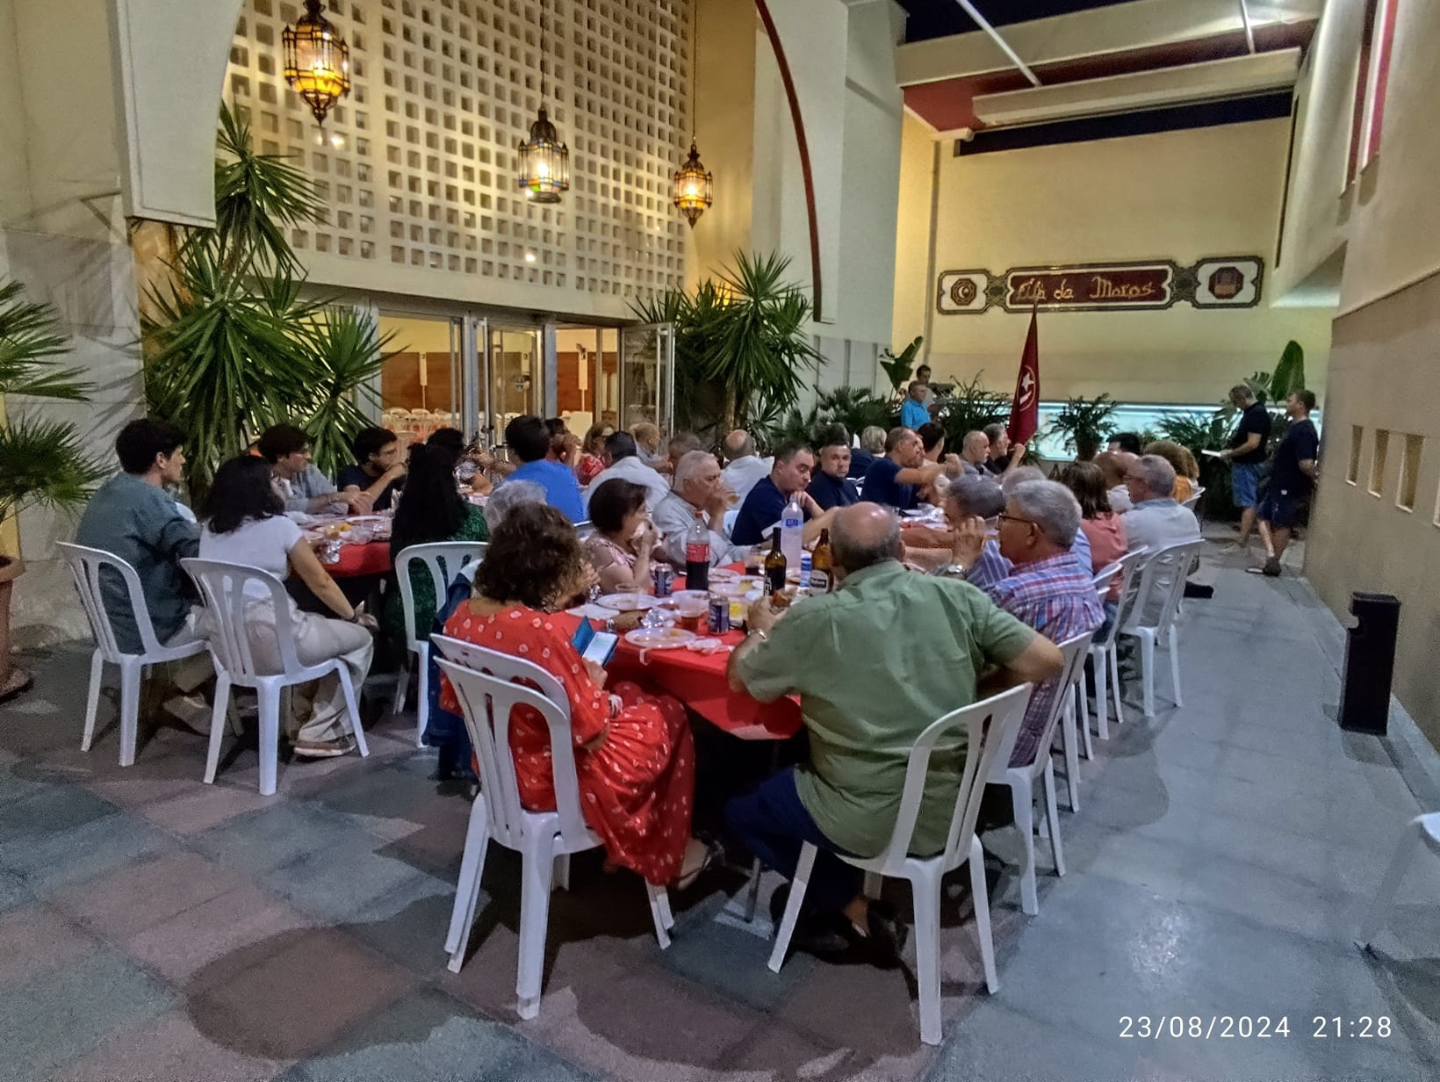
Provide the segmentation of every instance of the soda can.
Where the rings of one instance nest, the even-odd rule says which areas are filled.
[[[709,598],[708,619],[711,634],[724,634],[730,630],[730,599],[717,594],[711,594]]]
[[[671,595],[673,589],[674,575],[673,569],[668,564],[658,563],[651,568],[654,586],[655,596],[660,597],[667,597]]]

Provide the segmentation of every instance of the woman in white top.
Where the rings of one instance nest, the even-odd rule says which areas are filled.
[[[301,611],[287,598],[299,661],[307,666],[338,657],[346,663],[357,692],[367,675],[373,654],[373,618],[359,615],[321,564],[298,525],[284,515],[281,502],[273,487],[269,463],[250,455],[226,461],[217,472],[205,504],[199,558],[258,568],[285,580],[293,571],[334,614],[334,619]],[[348,714],[338,678],[333,675],[292,693],[285,727],[298,757],[321,758],[343,754],[352,747]],[[274,608],[269,593],[260,593],[247,607],[247,631],[257,664],[264,670],[280,672],[283,668],[276,644]]]

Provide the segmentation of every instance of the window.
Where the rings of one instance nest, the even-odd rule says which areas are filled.
[[[1349,450],[1349,461],[1346,476],[1347,483],[1351,485],[1357,485],[1359,476],[1364,430],[1362,426],[1354,425],[1351,429],[1351,440]]]
[[[1370,494],[1378,498],[1383,496],[1384,482],[1388,451],[1389,432],[1384,430],[1376,430],[1372,457],[1368,490]]]
[[[1397,506],[1406,511],[1413,512],[1415,503],[1424,442],[1424,437],[1419,435],[1406,435],[1401,466],[1399,486],[1397,497]]]

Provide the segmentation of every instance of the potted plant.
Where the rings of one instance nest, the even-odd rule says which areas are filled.
[[[304,272],[286,237],[291,225],[322,220],[325,207],[311,180],[285,157],[256,153],[247,124],[222,106],[216,167],[216,228],[187,230],[169,264],[170,279],[148,289],[141,329],[146,349],[145,390],[150,415],[172,421],[189,434],[187,471],[193,498],[200,496],[222,460],[242,452],[269,424],[291,420],[311,435],[317,466],[331,474],[347,461],[350,436],[368,423],[355,398],[365,395],[384,362],[389,340],[351,309],[332,307],[331,300],[303,298]]]
[[[817,372],[821,357],[809,338],[811,304],[799,288],[783,279],[790,259],[774,254],[762,257],[737,252],[734,266],[700,284],[693,295],[671,290],[631,307],[643,323],[672,323],[675,335],[677,424],[715,435],[765,419],[774,425],[797,404],[807,372]]]
[[[967,432],[983,430],[988,425],[1007,421],[1010,413],[1010,399],[1005,395],[986,389],[982,384],[982,371],[967,381],[957,381],[950,392],[939,396],[935,419],[944,427],[948,448],[958,451]]]
[[[923,344],[923,336],[917,336],[911,342],[899,355],[894,354],[888,347],[880,352],[880,363],[890,381],[893,393],[898,396],[912,376],[914,369],[914,363]]]
[[[1065,448],[1075,453],[1078,461],[1089,461],[1094,459],[1110,430],[1107,422],[1116,409],[1116,404],[1111,401],[1108,394],[1103,394],[1096,398],[1089,399],[1079,396],[1069,398],[1064,408],[1051,420],[1051,431],[1065,434]]]
[[[8,401],[10,395],[76,402],[84,402],[91,386],[82,380],[78,369],[62,367],[58,359],[69,351],[68,339],[58,330],[58,320],[51,305],[26,301],[18,281],[0,281],[0,393],[13,413],[0,420],[0,522],[32,505],[73,510],[85,501],[105,471],[83,450],[80,435],[74,423],[34,416]],[[8,701],[31,686],[31,674],[13,666],[10,655],[10,614],[14,583],[25,568],[19,553],[0,556],[0,702]]]

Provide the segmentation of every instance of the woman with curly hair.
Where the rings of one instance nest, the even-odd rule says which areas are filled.
[[[604,423],[596,423],[587,430],[581,445],[581,453],[576,469],[578,483],[582,489],[588,486],[606,468],[602,456],[606,439],[616,431],[613,425]]]
[[[445,634],[537,664],[558,679],[569,697],[579,792],[587,824],[603,838],[610,862],[632,869],[652,883],[688,885],[710,861],[710,851],[690,834],[695,784],[695,746],[682,705],[672,697],[648,695],[632,684],[621,683],[608,693],[604,668],[581,657],[572,643],[573,620],[559,614],[594,581],[573,528],[561,513],[546,505],[523,504],[513,509],[493,531],[487,554],[476,575],[474,598],[457,609],[445,626]],[[535,811],[554,810],[556,803],[548,727],[535,709],[517,706],[510,719],[510,737],[522,806]],[[459,702],[447,679],[441,693],[441,707],[458,714]]]
[[[1177,503],[1184,504],[1195,495],[1195,482],[1199,480],[1200,473],[1198,464],[1194,456],[1188,449],[1177,443],[1165,440],[1151,442],[1143,448],[1144,455],[1156,455],[1166,460],[1175,470],[1176,478],[1173,498]]]

